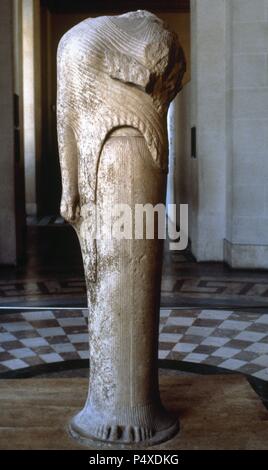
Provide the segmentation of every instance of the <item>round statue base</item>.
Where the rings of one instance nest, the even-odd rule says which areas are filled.
[[[73,439],[75,439],[80,444],[89,448],[93,446],[100,448],[104,447],[113,449],[127,449],[136,448],[134,449],[149,447],[165,442],[171,439],[179,432],[180,428],[179,420],[177,419],[168,427],[162,430],[152,433],[150,437],[146,437],[143,439],[135,439],[135,433],[128,433],[127,438],[124,432],[117,434],[117,438],[109,437],[106,439],[102,439],[98,436],[93,436],[77,425],[76,420],[76,416],[71,421],[69,425],[69,433]],[[123,426],[120,428],[123,430]]]

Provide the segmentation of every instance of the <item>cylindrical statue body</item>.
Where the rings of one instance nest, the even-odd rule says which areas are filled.
[[[84,408],[72,420],[70,426],[72,435],[87,444],[96,439],[118,445],[150,445],[170,438],[178,429],[178,420],[164,409],[159,396],[157,366],[159,311],[163,239],[156,230],[146,239],[146,230],[137,236],[137,216],[145,205],[156,206],[165,202],[167,158],[166,116],[168,105],[179,89],[185,66],[184,57],[176,36],[168,31],[158,18],[144,10],[115,17],[103,17],[84,21],[67,33],[61,41],[58,54],[58,133],[63,189],[61,213],[75,227],[81,246],[88,294],[90,371],[88,398]],[[119,229],[115,235],[108,215],[112,213],[117,206],[115,224]],[[118,216],[118,208],[123,211],[123,219]],[[119,230],[123,224],[124,234]]]

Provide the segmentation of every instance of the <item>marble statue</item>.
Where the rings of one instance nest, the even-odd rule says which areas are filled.
[[[178,431],[178,418],[168,413],[161,403],[158,385],[157,360],[160,293],[163,239],[115,239],[107,237],[100,240],[94,236],[95,210],[108,210],[116,204],[128,204],[132,209],[137,204],[157,204],[165,202],[168,150],[166,117],[169,104],[179,90],[185,69],[184,55],[175,33],[169,31],[161,19],[148,12],[139,10],[118,16],[105,16],[85,20],[67,32],[60,41],[57,60],[58,80],[57,123],[62,182],[61,214],[74,228],[79,238],[83,259],[88,299],[90,372],[88,397],[84,408],[70,422],[71,435],[87,445],[101,441],[119,446],[142,446],[151,445],[168,439]],[[105,217],[102,222],[105,229]]]

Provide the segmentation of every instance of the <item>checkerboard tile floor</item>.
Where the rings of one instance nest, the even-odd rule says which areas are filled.
[[[239,372],[264,380],[268,381],[268,313],[238,312],[230,310],[191,310],[161,309],[159,341],[159,358],[177,361],[206,364]],[[29,311],[18,313],[0,313],[0,373],[21,369],[46,363],[49,364],[71,360],[88,358],[87,310],[58,310]]]

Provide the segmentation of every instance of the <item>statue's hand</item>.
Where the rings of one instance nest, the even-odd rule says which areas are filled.
[[[74,224],[79,221],[80,215],[80,211],[79,196],[73,197],[69,197],[71,196],[65,197],[63,194],[61,202],[60,211],[60,212],[63,218],[67,221],[72,224]]]

